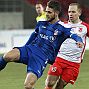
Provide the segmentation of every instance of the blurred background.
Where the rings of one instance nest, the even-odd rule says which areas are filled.
[[[69,4],[72,3],[76,2],[80,3],[83,9],[83,12],[81,16],[81,19],[86,22],[89,23],[89,15],[88,17],[89,9],[89,1],[87,0],[57,0],[60,2],[62,9],[62,13],[61,17],[60,17],[62,21],[64,21],[68,19],[67,11],[68,9]],[[36,15],[36,13],[34,11],[35,11],[34,8],[35,4],[39,1],[42,1],[42,5],[45,7],[47,2],[50,0],[25,0],[24,6],[25,4],[24,9],[24,13],[25,11],[24,15],[24,19],[25,25],[24,23],[25,27],[24,25],[25,28],[34,27],[35,23],[35,21],[32,27],[32,23],[30,23],[30,21],[34,21],[34,19]],[[29,19],[27,22],[26,18],[30,18]],[[34,15],[35,16],[32,15],[33,13]],[[33,12],[31,13],[32,10]]]
[[[18,29],[31,29],[35,27],[36,21],[35,19],[37,15],[35,8],[35,4],[40,1],[45,8],[47,1],[50,1],[48,0],[0,0],[0,29],[6,30],[9,29],[7,30]],[[82,6],[83,10],[82,17],[81,17],[83,20],[84,21],[88,23],[89,23],[89,15],[88,17],[89,9],[89,1],[87,0],[59,0],[60,4],[61,2],[62,9],[62,13],[63,13],[61,17],[61,20],[67,20],[68,16],[67,18],[67,12],[69,4],[73,2],[79,2]]]
[[[38,1],[42,2],[43,6],[45,7],[48,0],[0,0],[0,55],[8,51],[14,47],[15,46],[23,46],[26,42],[28,39],[30,35],[34,29],[37,22],[36,21],[37,14],[35,9],[35,5]],[[24,85],[23,84],[25,79],[26,73],[26,66],[22,65],[18,64],[20,65],[14,63],[10,63],[5,69],[5,71],[0,72],[0,89],[24,89]],[[87,51],[85,53],[84,60],[87,59],[81,65],[81,72],[79,76],[77,81],[74,86],[70,85],[64,89],[89,89],[89,55],[89,39],[87,39],[87,43],[86,48]],[[89,0],[59,0],[60,4],[61,2],[62,10],[62,14],[60,18],[63,22],[64,21],[68,19],[67,13],[68,7],[70,3],[77,2],[81,3],[83,9],[83,13],[82,14],[81,19],[86,22],[89,23]],[[41,79],[39,79],[36,85],[36,89],[44,89],[45,85],[45,81],[47,73],[47,72],[49,65],[48,66],[45,71],[44,74]]]

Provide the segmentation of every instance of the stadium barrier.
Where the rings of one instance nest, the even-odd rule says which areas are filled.
[[[5,31],[1,30],[0,31],[0,54],[5,53],[13,48],[13,47],[17,46],[20,47],[18,46],[23,46],[27,41],[30,36],[31,32],[32,34],[33,29],[28,29],[24,30],[26,29],[21,30],[17,29],[18,30],[3,30]]]
[[[17,46],[20,47],[18,46],[23,46],[27,41],[30,36],[31,32],[32,34],[33,29],[28,29],[24,30],[26,29],[21,30],[17,29],[19,30],[3,30],[5,31],[1,30],[0,31],[0,54],[5,53],[13,48],[13,47]],[[89,50],[89,39],[87,39],[86,49]]]

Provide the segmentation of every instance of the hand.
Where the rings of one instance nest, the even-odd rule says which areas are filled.
[[[82,42],[78,42],[76,43],[79,48],[82,48],[84,44]]]

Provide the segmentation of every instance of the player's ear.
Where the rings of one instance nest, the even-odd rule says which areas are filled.
[[[55,11],[56,16],[59,15],[59,11]]]
[[[79,9],[79,16],[81,16],[82,12],[83,11]]]

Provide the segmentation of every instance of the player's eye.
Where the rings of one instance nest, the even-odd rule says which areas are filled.
[[[51,14],[53,12],[49,11],[44,11],[47,13]]]
[[[68,11],[68,13],[76,13],[76,11]]]
[[[69,14],[71,11],[68,11]]]
[[[76,11],[72,11],[72,13],[76,13]]]

